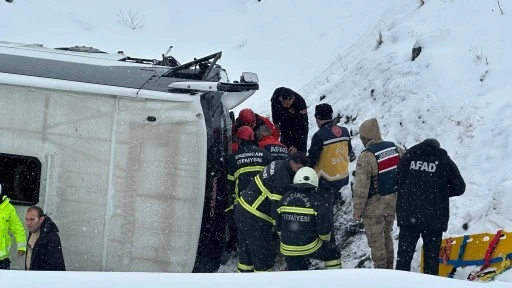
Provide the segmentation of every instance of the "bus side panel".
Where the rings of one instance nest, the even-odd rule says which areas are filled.
[[[67,92],[12,86],[2,86],[0,90],[0,120],[2,133],[0,148],[1,152],[20,155],[35,156],[42,162],[41,191],[38,205],[44,208],[46,212],[59,226],[67,269],[100,271],[106,194],[108,186],[107,170],[110,148],[112,117],[114,102],[112,98],[78,94]],[[23,263],[14,263],[13,268],[23,269]],[[19,214],[24,218],[25,209],[18,207]],[[50,187],[51,191],[45,191],[45,187]]]
[[[206,142],[205,124],[198,103],[190,102],[186,103],[178,102],[121,98],[119,104],[119,115],[116,131],[114,186],[114,193],[111,198],[112,211],[107,217],[109,223],[106,262],[106,271],[135,271],[192,272],[199,236],[204,198]]]

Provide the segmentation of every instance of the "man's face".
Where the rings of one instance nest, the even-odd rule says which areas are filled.
[[[316,122],[318,128],[320,128],[324,121],[322,121],[317,118],[315,118]]]
[[[296,172],[301,168],[305,166],[303,164],[299,164],[291,160],[290,161],[290,165],[293,171]]]
[[[285,108],[290,108],[290,107],[292,104],[294,100],[294,97],[290,97],[287,99],[280,98],[280,100],[282,104]]]
[[[25,219],[28,230],[32,233],[37,232],[40,228],[45,218],[43,215],[43,217],[39,217],[37,211],[35,210],[29,210],[31,211],[27,211]]]

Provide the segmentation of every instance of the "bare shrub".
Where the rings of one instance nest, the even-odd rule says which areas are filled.
[[[130,9],[126,12],[122,10],[120,10],[118,14],[117,13],[119,23],[133,30],[140,29],[144,27],[145,25],[145,17],[141,14],[140,10],[134,10]]]
[[[499,0],[497,0],[497,3],[500,11],[503,16],[504,13],[501,7]]]
[[[383,43],[383,37],[381,29],[380,31],[379,29],[376,41],[376,45],[375,50],[379,49],[380,47]]]

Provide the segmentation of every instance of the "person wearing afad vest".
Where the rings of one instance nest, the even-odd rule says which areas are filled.
[[[363,122],[359,129],[360,138],[366,149],[362,151],[357,160],[355,182],[353,192],[353,217],[357,222],[362,219],[375,268],[393,269],[394,257],[393,240],[391,235],[395,216],[396,204],[397,166],[404,151],[392,142],[388,141],[383,141],[377,119],[373,118]]]
[[[441,148],[439,141],[429,137],[422,142],[413,146],[404,154],[397,168],[399,174],[397,204],[397,224],[400,228],[396,270],[410,271],[412,259],[420,236],[423,240],[423,263],[424,273],[438,276],[439,268],[439,248],[441,244],[443,232],[448,229],[450,198],[461,195],[465,192],[466,184],[458,168],[445,149]]]

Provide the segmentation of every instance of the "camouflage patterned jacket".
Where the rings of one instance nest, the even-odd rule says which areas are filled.
[[[363,216],[390,216],[395,214],[397,195],[396,193],[384,196],[376,195],[368,199],[368,195],[371,183],[372,176],[375,178],[378,172],[377,162],[373,153],[365,150],[359,156],[357,160],[355,182],[353,191],[354,211],[354,215]],[[384,141],[379,137],[376,139],[369,140],[365,147]],[[399,155],[402,156],[404,152],[402,148],[397,146]]]

